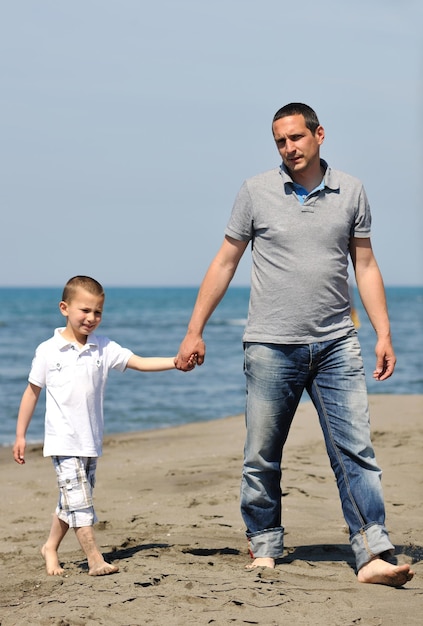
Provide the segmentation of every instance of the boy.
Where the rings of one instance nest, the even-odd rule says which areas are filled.
[[[37,403],[42,388],[46,386],[46,402],[44,456],[51,456],[57,475],[59,490],[59,500],[53,519],[49,536],[41,551],[48,575],[60,575],[64,572],[58,560],[58,549],[69,528],[72,527],[88,561],[89,575],[96,576],[112,574],[118,571],[118,567],[105,561],[95,541],[93,525],[97,520],[93,506],[93,491],[97,461],[102,452],[103,428],[103,397],[109,369],[123,371],[128,368],[140,371],[163,371],[175,368],[175,360],[171,357],[141,357],[103,336],[93,334],[101,322],[105,296],[102,286],[95,280],[86,276],[75,276],[69,280],[65,286],[59,308],[66,321],[66,327],[56,329],[53,337],[38,346],[28,379],[29,383],[23,394],[17,420],[16,439],[13,449],[14,460],[21,465],[25,463],[26,433]],[[196,366],[194,356],[191,360],[191,370]]]

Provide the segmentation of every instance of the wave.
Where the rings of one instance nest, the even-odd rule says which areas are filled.
[[[221,319],[213,320],[213,319],[209,321],[209,325],[218,326],[245,326],[247,322],[247,318],[236,318],[232,319]]]

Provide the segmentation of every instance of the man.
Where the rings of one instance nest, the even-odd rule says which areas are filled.
[[[370,438],[367,392],[359,344],[350,313],[347,266],[350,254],[360,295],[377,336],[375,379],[383,381],[392,375],[396,361],[392,345],[383,282],[370,242],[370,211],[364,189],[357,179],[332,169],[319,156],[325,133],[314,111],[307,105],[291,102],[274,115],[272,131],[282,162],[282,166],[245,181],[236,199],[222,245],[211,264],[201,285],[186,335],[180,347],[177,363],[179,369],[189,369],[189,357],[195,352],[199,366],[204,362],[205,350],[202,334],[208,320],[225,293],[247,246],[251,242],[253,262],[248,320],[244,335],[246,388],[246,436],[241,494],[241,508],[253,561],[247,568],[275,567],[275,559],[283,554],[283,530],[281,523],[281,463],[283,447],[303,390],[307,391],[318,413],[332,467],[334,471],[356,561],[359,581],[401,586],[413,577],[409,565],[396,566],[384,559],[394,551],[384,524],[385,514],[379,471]]]

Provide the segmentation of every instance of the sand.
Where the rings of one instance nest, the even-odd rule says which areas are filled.
[[[0,448],[1,484],[1,569],[0,626],[25,625],[94,626],[259,624],[263,626],[285,624],[323,626],[422,625],[423,572],[422,501],[423,396],[374,395],[370,399],[373,436],[378,462],[382,466],[388,528],[400,563],[411,562],[416,577],[401,589],[358,583],[334,479],[328,461],[314,409],[309,402],[300,406],[286,447],[283,464],[283,503],[285,534],[285,554],[274,570],[260,569],[249,572],[243,568],[249,561],[243,523],[239,511],[239,489],[244,433],[243,416],[167,429],[107,437],[97,473],[96,510],[100,521],[96,527],[97,538],[106,559],[120,566],[119,574],[100,577],[87,576],[87,565],[71,530],[65,538],[59,554],[67,575],[60,577],[47,576],[39,550],[47,535],[56,500],[55,476],[49,459],[43,459],[40,446],[30,446],[25,466],[16,465],[8,448]]]

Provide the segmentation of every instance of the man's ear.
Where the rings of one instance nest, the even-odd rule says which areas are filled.
[[[324,128],[320,125],[319,125],[316,130],[315,133],[315,137],[317,138],[319,145],[322,145],[323,142],[325,137],[325,133]]]

